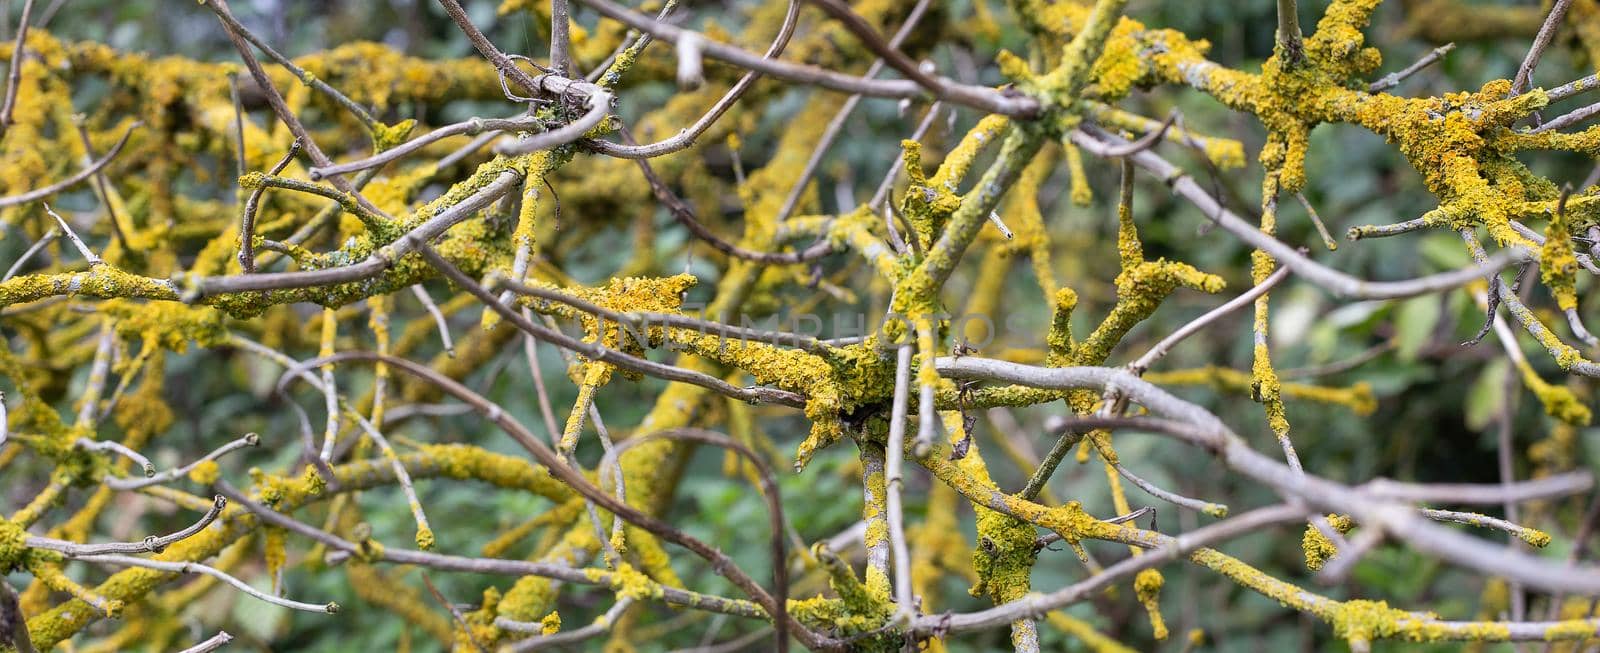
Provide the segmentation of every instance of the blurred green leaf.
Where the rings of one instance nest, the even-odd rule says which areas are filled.
[[[1438,297],[1429,295],[1406,300],[1400,303],[1395,312],[1394,320],[1396,331],[1397,354],[1403,361],[1414,361],[1424,346],[1431,342],[1442,313],[1442,308]]]
[[[1496,359],[1486,365],[1468,392],[1466,399],[1466,410],[1465,419],[1467,427],[1472,430],[1483,430],[1488,426],[1491,420],[1505,408],[1507,398],[1504,388],[1504,379],[1510,363],[1505,359]]]

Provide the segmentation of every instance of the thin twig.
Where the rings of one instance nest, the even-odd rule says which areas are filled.
[[[444,350],[450,358],[455,356],[455,350],[447,319],[438,306],[421,284],[414,284],[410,288],[416,298],[435,321]]]
[[[862,98],[858,93],[846,99],[824,131],[802,171],[791,185],[791,189],[777,215],[776,221],[781,222],[792,214],[799,202],[806,186],[815,173],[828,149],[842,131],[845,124]],[[911,34],[926,12],[932,0],[920,0],[913,7],[901,26],[889,41],[886,47],[891,50],[898,49]],[[869,67],[863,76],[870,79],[876,77],[886,62],[880,55]]]
[[[551,647],[576,644],[609,632],[619,618],[635,601],[630,597],[623,597],[618,600],[602,615],[589,625],[572,630],[529,638],[512,644],[510,651],[517,652],[536,651]],[[495,627],[525,632],[540,632],[541,623],[517,622],[497,616],[495,623]]]
[[[136,121],[127,128],[119,139],[106,154],[81,170],[65,179],[41,188],[15,195],[0,197],[0,208],[15,206],[47,198],[71,187],[96,174],[118,156],[134,130],[143,123]]]
[[[911,573],[911,559],[905,538],[901,495],[903,484],[901,467],[905,454],[904,441],[908,408],[908,390],[910,382],[910,366],[915,348],[908,344],[897,348],[895,379],[888,436],[885,448],[885,501],[889,542],[894,574],[896,610],[895,619],[901,623],[908,623],[916,614],[912,600]]]
[[[261,198],[268,187],[268,184],[259,184],[252,190],[242,208],[241,215],[239,262],[243,273],[249,274],[255,272],[254,235],[257,209]],[[301,147],[301,143],[297,138],[290,146],[287,152],[268,172],[266,176],[276,176],[290,163]],[[243,163],[242,144],[240,164]]]
[[[807,262],[818,259],[832,252],[832,247],[824,238],[802,252],[760,252],[748,249],[722,238],[699,221],[692,207],[673,192],[659,176],[644,157],[635,160],[651,189],[652,193],[658,201],[665,205],[672,216],[698,238],[727,255],[742,259],[771,264],[790,264]],[[622,133],[625,142],[633,143],[631,136],[625,128]]]
[[[163,536],[150,536],[139,542],[118,542],[98,544],[82,544],[47,537],[27,536],[24,543],[27,547],[46,549],[59,552],[71,557],[77,557],[112,554],[160,553],[170,545],[186,539],[200,532],[218,518],[227,504],[227,499],[217,494],[213,499],[213,505],[197,522],[177,532]]]
[[[1379,282],[1362,280],[1325,266],[1302,255],[1293,247],[1261,231],[1223,206],[1189,176],[1151,151],[1147,150],[1128,156],[1135,164],[1168,183],[1173,190],[1198,207],[1207,218],[1250,246],[1263,250],[1304,279],[1339,297],[1371,299],[1397,299],[1438,292],[1465,285],[1527,257],[1525,252],[1511,248],[1468,268],[1403,281]],[[1107,145],[1125,141],[1091,126],[1085,126],[1071,135],[1072,142],[1099,155]],[[1086,130],[1101,132],[1092,137]]]
[[[474,216],[476,212],[514,189],[522,177],[516,170],[506,170],[473,194],[458,203],[436,213],[433,217],[393,242],[375,250],[361,262],[339,267],[295,272],[264,273],[187,279],[178,274],[179,285],[190,284],[183,299],[192,301],[211,295],[252,291],[309,288],[362,280],[378,275],[422,244],[440,236],[453,226]]]
[[[1319,215],[1313,206],[1302,192],[1296,192],[1295,195],[1300,204],[1306,209],[1310,218],[1323,240],[1325,247],[1331,251],[1337,250],[1338,245]]]
[[[87,562],[146,568],[172,573],[197,573],[210,576],[230,585],[252,597],[270,604],[295,610],[318,613],[334,614],[339,611],[338,603],[314,604],[276,597],[256,589],[247,583],[217,568],[197,562],[188,561],[176,562],[156,560],[116,554],[77,556],[66,554],[69,558]]]
[[[118,442],[107,440],[91,440],[86,437],[81,437],[73,443],[79,448],[90,451],[115,453],[134,462],[142,468],[146,476],[150,477],[155,475],[155,468],[148,458]]]
[[[25,47],[34,0],[25,0],[8,68],[7,79],[7,88],[3,102],[0,102],[0,138],[2,138],[11,124],[20,84],[23,62],[27,58]]]
[[[68,224],[66,220],[50,208],[48,204],[43,204],[44,209],[56,222],[80,254],[92,267],[102,264],[103,260],[88,247]]]
[[[3,277],[0,277],[0,281],[8,280],[15,276],[23,265],[57,238],[62,232],[58,231],[57,227],[52,226],[17,259],[6,271]]]
[[[1422,58],[1402,70],[1388,74],[1368,85],[1368,93],[1379,93],[1398,86],[1402,81],[1440,60],[1454,48],[1455,44],[1451,42],[1435,48]]]
[[[910,80],[874,80],[851,76],[806,65],[770,60],[737,47],[705,38],[703,54],[742,68],[785,80],[874,97],[915,98],[927,95],[927,87]],[[950,103],[1015,117],[1028,118],[1036,116],[1040,109],[1038,101],[1030,97],[1009,95],[987,88],[965,85],[940,77],[937,97]],[[663,40],[675,44],[690,32],[681,28],[657,21],[608,0],[580,0],[600,13]],[[611,154],[607,149],[599,149],[602,153]]]
[[[242,27],[232,16],[226,0],[208,0],[207,4],[218,16],[224,27],[224,31],[237,50],[248,71],[274,112],[294,136],[301,142],[313,164],[319,167],[332,166],[332,161],[311,137],[308,131],[297,115],[292,111],[253,53],[246,32],[239,31]],[[352,196],[357,204],[380,216],[384,215],[380,209],[364,198],[348,180],[336,176],[330,180],[339,190]]]
[[[1527,53],[1518,68],[1509,93],[1513,96],[1521,94],[1529,85],[1534,68],[1538,65],[1545,49],[1551,44],[1559,27],[1570,7],[1573,0],[1555,0]]]
[[[130,246],[130,242],[121,225],[110,193],[109,186],[102,171],[96,171],[91,177],[95,191],[101,201],[105,206],[112,233],[116,239],[125,249]],[[87,162],[93,164],[94,154],[89,132],[80,115],[75,117],[77,130],[86,153]]]
[[[541,576],[575,584],[609,586],[615,575],[604,570],[578,569],[567,564],[454,556],[388,547],[373,547],[383,561],[399,564],[423,566],[437,570],[513,576]],[[268,508],[250,499],[222,480],[216,489],[231,501],[245,508],[263,522],[309,538],[345,555],[351,555],[363,550],[357,545]],[[765,613],[753,603],[694,592],[661,585],[661,600],[669,604],[752,618],[765,618]]]
[[[233,640],[233,636],[225,631],[219,631],[217,634],[191,647],[184,649],[177,653],[209,653],[225,646]]]
[[[1174,330],[1128,366],[1129,370],[1136,374],[1141,374],[1183,340],[1198,332],[1217,320],[1252,303],[1259,297],[1265,294],[1288,276],[1290,269],[1282,266],[1259,284],[1227,302]]]
[[[805,405],[804,399],[794,392],[758,386],[738,388],[717,377],[695,371],[651,361],[608,348],[596,342],[582,341],[555,330],[533,323],[499,301],[493,294],[425,245],[421,252],[427,260],[453,282],[465,288],[487,306],[520,329],[536,338],[579,353],[594,361],[609,363],[618,367],[668,380],[690,383],[730,396],[748,401],[777,403],[799,408]]]
[[[153,485],[166,483],[183,477],[200,465],[210,461],[214,461],[231,452],[248,447],[259,446],[260,437],[252,432],[229,442],[207,454],[202,458],[182,467],[167,470],[146,478],[129,478],[109,477],[104,480],[106,486],[114,490],[124,491],[135,490]]]
[[[436,586],[426,572],[422,572],[421,575],[428,590],[437,601],[444,606],[451,615],[457,625],[467,636],[469,641],[475,649],[481,653],[486,653],[486,650],[479,641],[461,612],[455,605],[450,602]]]
[[[543,125],[538,117],[530,114],[509,118],[474,118],[444,126],[363,159],[324,167],[312,167],[307,171],[311,180],[320,180],[329,176],[345,174],[379,167],[410,155],[438,141],[461,135],[482,136],[491,141],[500,132],[529,130]],[[443,169],[454,162],[442,160],[436,167]]]

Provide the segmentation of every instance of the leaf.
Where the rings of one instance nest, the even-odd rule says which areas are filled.
[[[1423,347],[1431,341],[1442,314],[1442,309],[1439,299],[1433,296],[1424,296],[1402,301],[1395,312],[1394,319],[1396,334],[1397,353],[1400,359],[1406,361],[1414,361]]]
[[[1313,288],[1303,285],[1296,286],[1287,292],[1285,299],[1274,306],[1271,315],[1271,325],[1272,346],[1277,350],[1304,342],[1308,331],[1316,324],[1318,315],[1321,311],[1322,294]]]
[[[1471,265],[1473,262],[1463,246],[1461,240],[1453,234],[1439,233],[1431,233],[1421,239],[1418,249],[1424,259],[1438,269],[1457,269]]]
[[[1504,390],[1504,380],[1509,364],[1506,358],[1497,358],[1485,367],[1466,395],[1465,421],[1468,428],[1475,431],[1482,431],[1506,406],[1506,394]]]

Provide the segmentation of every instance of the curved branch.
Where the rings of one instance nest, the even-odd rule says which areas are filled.
[[[134,130],[142,125],[142,121],[136,121],[128,126],[122,135],[106,154],[83,169],[68,178],[42,188],[16,195],[0,197],[0,209],[44,199],[69,188],[93,176],[105,167],[119,154]]]

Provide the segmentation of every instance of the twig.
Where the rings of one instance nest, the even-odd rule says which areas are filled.
[[[513,189],[521,179],[521,173],[508,169],[461,202],[438,212],[424,223],[388,245],[377,249],[361,262],[345,266],[318,270],[195,278],[190,281],[190,290],[183,298],[190,301],[211,295],[252,291],[318,287],[360,280],[378,275],[422,244],[441,235],[453,226],[470,218],[478,211]],[[186,281],[179,275],[179,282]]]
[[[1588,471],[1576,471],[1506,484],[1420,484],[1400,482],[1381,478],[1370,481],[1356,488],[1365,494],[1385,499],[1416,503],[1439,503],[1492,505],[1558,498],[1585,492],[1594,487],[1594,476]]]
[[[59,552],[71,557],[78,557],[111,554],[161,553],[170,545],[186,539],[200,532],[218,518],[227,504],[227,499],[217,494],[213,499],[213,505],[196,523],[174,533],[163,536],[150,536],[139,542],[118,542],[98,544],[80,544],[48,537],[26,536],[25,543],[27,547],[46,549]]]
[[[657,200],[665,205],[674,218],[698,238],[727,255],[742,259],[771,264],[790,264],[806,262],[820,258],[832,252],[832,248],[824,238],[802,252],[760,252],[747,249],[720,237],[698,220],[693,209],[670,189],[644,158],[637,158],[636,162]],[[632,143],[631,135],[624,128],[622,132],[625,142]]]
[[[375,547],[376,553],[386,562],[427,567],[447,571],[514,576],[540,576],[583,585],[609,586],[614,580],[613,574],[604,570],[578,569],[566,564],[454,556],[386,547]],[[268,508],[250,499],[222,480],[218,485],[218,491],[259,518],[263,522],[309,538],[345,555],[350,555],[362,550],[357,545]],[[752,618],[766,617],[759,607],[747,601],[726,598],[662,586],[661,599],[668,604]]]
[[[1580,108],[1551,120],[1531,129],[1526,133],[1537,134],[1562,129],[1582,122],[1600,113],[1600,103],[1595,103]]]
[[[77,184],[97,173],[118,156],[134,129],[143,124],[137,121],[130,124],[119,139],[106,154],[81,170],[65,179],[41,188],[16,195],[0,197],[0,208],[15,206],[47,198]]]
[[[882,60],[908,78],[936,94],[943,91],[943,82],[931,76],[907,56],[897,50],[897,44],[885,42],[872,26],[845,4],[837,0],[810,0],[839,22]]]
[[[812,337],[784,332],[758,330],[671,313],[646,311],[618,312],[561,292],[523,284],[505,277],[496,277],[491,283],[489,290],[505,288],[519,295],[561,303],[593,315],[637,328],[657,326],[694,330],[704,334],[715,334],[721,336],[733,336],[746,340],[766,343],[778,346],[791,346],[817,355],[830,356],[837,354],[837,349]]]
[[[660,156],[685,149],[690,146],[739,100],[762,75],[760,68],[751,68],[708,110],[695,122],[672,137],[646,145],[618,145],[596,139],[588,143],[598,151],[609,156],[641,160]],[[761,61],[774,62],[786,47],[792,35],[798,20],[800,0],[789,0],[785,16],[778,32]],[[708,47],[725,47],[711,42],[695,32],[685,32],[686,38],[674,42],[680,44],[687,40],[698,52]]]
[[[804,406],[804,399],[789,391],[757,386],[744,388],[738,388],[719,378],[699,372],[647,360],[605,347],[597,342],[582,341],[560,332],[533,323],[499,301],[493,294],[428,247],[423,246],[421,252],[427,260],[453,282],[465,288],[487,306],[520,329],[536,338],[579,353],[591,359],[667,380],[691,383],[730,396],[748,401],[777,403],[799,408]]]
[[[1109,147],[1102,154],[1107,158],[1121,158],[1149,149],[1161,141],[1172,127],[1180,114],[1174,108],[1167,116],[1158,127],[1135,140],[1124,145]]]
[[[1451,42],[1435,48],[1422,58],[1402,70],[1388,74],[1368,85],[1368,93],[1378,93],[1396,87],[1404,80],[1440,60],[1454,48],[1455,44]]]
[[[577,120],[556,129],[513,141],[500,143],[495,149],[499,154],[518,155],[556,147],[581,139],[609,116],[610,106],[614,96],[609,91],[598,91],[586,97],[587,112]]]
[[[251,45],[244,33],[234,28],[238,23],[232,16],[226,0],[208,0],[207,4],[218,16],[224,27],[224,31],[239,53],[243,62],[273,111],[302,145],[314,165],[321,167],[332,166],[332,161],[310,136],[304,125],[289,107],[281,94],[274,85],[251,50]],[[341,177],[334,177],[329,180],[341,191],[352,196],[357,204],[382,217],[384,212],[363,197],[351,183]]]
[[[875,209],[883,206],[888,199],[895,180],[902,167],[898,162],[906,155],[903,147],[894,161],[890,165],[888,170],[868,204]],[[922,140],[941,114],[943,107],[941,102],[933,102],[929,107],[908,140],[918,141]],[[892,233],[893,227],[891,223],[890,228]]]
[[[500,132],[529,130],[542,124],[537,116],[527,114],[511,118],[474,118],[444,126],[363,159],[324,167],[312,167],[307,171],[311,180],[320,180],[329,176],[345,174],[379,167],[410,155],[438,141],[461,135],[482,136],[491,141]],[[442,160],[436,167],[444,168],[455,162]]]
[[[118,344],[112,321],[106,320],[102,325],[86,383],[79,400],[80,403],[75,425],[92,430],[99,416],[100,402],[103,396],[111,365],[111,360]],[[153,469],[148,460],[143,460],[144,472],[148,476],[153,474]],[[94,441],[83,436],[77,444]]]
[[[427,572],[422,572],[421,575],[427,588],[434,598],[446,608],[459,628],[466,634],[469,641],[475,649],[481,653],[486,653],[486,650],[478,640],[472,629],[458,608],[448,600],[432,581]]]
[[[1278,47],[1278,52],[1284,59],[1288,67],[1297,67],[1304,59],[1304,50],[1301,31],[1298,21],[1297,9],[1295,0],[1277,0],[1277,25],[1276,40]]]
[[[1291,268],[1281,267],[1261,283],[1218,307],[1183,325],[1165,337],[1132,363],[1128,364],[1128,369],[1135,374],[1141,375],[1180,342],[1230,313],[1251,304],[1259,297],[1266,293],[1288,276]]]
[[[22,266],[35,255],[49,245],[61,232],[53,225],[16,260],[6,271],[3,277],[0,277],[0,281],[8,280],[15,276]]]
[[[25,46],[34,0],[25,0],[8,68],[7,79],[7,89],[3,101],[0,105],[0,138],[2,138],[11,124],[21,78],[23,63],[26,58]]]
[[[1056,440],[1024,486],[1018,493],[1018,496],[1031,501],[1039,496],[1068,452],[1084,438],[1083,434],[1065,427],[1065,420],[1054,418],[1046,424],[1047,434],[1056,436]]]
[[[1425,508],[1418,511],[1422,515],[1436,521],[1454,523],[1503,531],[1526,543],[1536,539],[1538,531],[1509,521],[1477,513],[1442,510]]]
[[[1496,418],[1497,463],[1501,484],[1505,486],[1516,482],[1515,473],[1513,432],[1518,380],[1512,365],[1505,370],[1502,381],[1502,389],[1505,399]],[[1526,615],[1526,596],[1520,583],[1515,578],[1507,578],[1511,620],[1522,621]],[[1520,358],[1522,354],[1509,327],[1498,314],[1492,316],[1497,336],[1515,358]],[[1516,521],[1520,520],[1518,503],[1507,500],[1501,506],[1508,520]],[[1435,519],[1443,518],[1455,521],[1449,517],[1460,514],[1438,511],[1428,517]],[[1506,543],[1508,548],[1516,548],[1515,540]],[[1563,3],[1558,0],[1558,10]]]
[[[255,272],[254,235],[257,209],[261,198],[269,185],[260,183],[248,195],[241,212],[240,247],[238,258],[243,273],[249,274]],[[290,163],[301,147],[301,143],[297,138],[290,146],[287,152],[268,172],[267,176],[276,176]],[[241,146],[241,165],[243,162],[243,151]]]
[[[523,336],[525,356],[534,384],[536,398],[552,444],[557,444],[561,431],[555,419],[552,405],[543,376],[542,370],[538,360],[537,347],[538,339],[524,331]],[[532,322],[530,310],[524,307],[521,312],[524,319],[528,322]]]
[[[214,567],[197,562],[188,561],[178,562],[163,561],[116,554],[77,556],[65,554],[70,558],[86,562],[138,567],[173,573],[197,573],[210,576],[230,585],[250,596],[267,603],[290,609],[309,612],[332,614],[339,612],[339,604],[331,602],[320,605],[296,601],[273,596],[256,589],[247,583]]]
[[[1416,218],[1411,220],[1385,225],[1367,225],[1352,227],[1346,232],[1346,237],[1353,241],[1369,238],[1394,236],[1422,230],[1432,226],[1426,218]]]
[[[777,215],[776,221],[780,222],[790,216],[795,209],[808,182],[814,175],[828,149],[842,131],[846,122],[863,97],[858,93],[846,99],[824,131],[800,175],[796,178]],[[932,0],[919,0],[895,34],[891,38],[886,47],[892,50],[897,49],[908,38],[925,14]],[[886,62],[880,55],[869,67],[863,76],[870,79],[876,77]]]
[[[1172,189],[1198,207],[1207,218],[1250,246],[1265,251],[1300,277],[1339,297],[1373,299],[1395,299],[1433,293],[1461,286],[1484,277],[1488,273],[1525,258],[1525,254],[1514,248],[1487,259],[1472,267],[1403,281],[1379,282],[1362,280],[1329,268],[1302,255],[1292,247],[1261,231],[1224,207],[1191,178],[1147,149],[1129,157],[1135,164],[1167,182]],[[1101,153],[1108,141],[1114,143],[1122,140],[1108,134],[1090,136],[1084,129],[1099,131],[1090,125],[1072,133],[1073,142],[1096,154]]]
[[[25,617],[21,609],[17,593],[5,579],[0,578],[0,629],[0,643],[13,648],[19,653],[37,653],[31,641]]]
[[[1319,377],[1344,372],[1358,367],[1395,348],[1394,340],[1387,340],[1373,346],[1350,358],[1325,364],[1278,370],[1278,377],[1282,380]]]
[[[1538,65],[1544,51],[1554,39],[1557,30],[1571,5],[1572,0],[1555,0],[1547,16],[1536,35],[1527,54],[1519,66],[1510,90],[1512,96],[1521,94],[1529,85],[1534,68]]]
[[[1600,73],[1595,73],[1546,91],[1549,102],[1553,103],[1600,87]],[[1584,188],[1593,184],[1586,184]]]
[[[550,67],[559,74],[570,76],[572,72],[572,65],[570,35],[569,0],[551,0],[551,20]]]
[[[1349,512],[1359,523],[1380,527],[1422,552],[1477,570],[1506,577],[1543,590],[1600,591],[1600,568],[1560,568],[1520,552],[1513,552],[1437,526],[1406,507],[1371,499],[1349,487],[1290,469],[1287,465],[1255,451],[1214,415],[1120,369],[1084,367],[1044,368],[970,356],[937,359],[936,367],[942,375],[955,379],[987,379],[1052,389],[1115,387],[1162,419],[1136,418],[1084,418],[1071,421],[1075,427],[1129,425],[1171,435],[1214,452],[1229,468],[1269,485],[1316,508]]]
[[[113,235],[124,248],[130,247],[130,242],[121,225],[109,191],[109,186],[102,172],[96,171],[92,176],[93,187],[98,197],[105,206]],[[87,163],[92,164],[94,155],[93,148],[89,133],[83,121],[81,116],[74,116],[78,133],[86,153]]]
[[[90,249],[86,245],[71,228],[64,218],[51,209],[48,204],[43,204],[44,209],[57,223],[80,254],[92,267],[102,264],[103,260]]]
[[[217,634],[191,647],[184,649],[177,653],[209,653],[218,649],[228,644],[235,638],[225,631],[219,631]]]
[[[242,177],[246,172],[248,166],[246,151],[245,128],[245,112],[238,88],[237,72],[230,70],[227,75],[229,85],[230,97],[234,111],[234,125],[236,175]]]
[[[1184,496],[1157,486],[1153,483],[1136,475],[1119,462],[1110,464],[1117,473],[1142,490],[1154,497],[1180,507],[1216,517],[1225,517],[1230,510],[1227,505]]]
[[[424,287],[420,284],[414,284],[410,288],[416,298],[435,321],[443,347],[448,356],[454,358],[455,350],[447,319]]]
[[[1485,275],[1490,283],[1498,285],[1502,302],[1506,305],[1509,313],[1515,317],[1525,330],[1543,345],[1554,359],[1562,360],[1570,349],[1531,313],[1518,297],[1515,288],[1506,284],[1498,275]],[[1570,373],[1592,377],[1600,377],[1600,366],[1579,356],[1575,360],[1561,365]],[[1471,229],[1463,229],[1459,233],[1473,259],[1481,263],[1489,258]]]
[[[630,597],[624,597],[617,600],[605,613],[590,624],[578,629],[529,638],[513,644],[510,650],[516,652],[536,651],[551,647],[575,644],[609,632],[617,620],[635,601]],[[537,632],[538,623],[526,624],[496,617],[495,627],[521,631],[528,626],[536,628],[531,632]]]
[[[1563,310],[1574,337],[1583,342],[1590,347],[1600,347],[1600,338],[1596,338],[1583,324],[1581,316],[1576,308]]]
[[[1135,574],[1214,543],[1242,536],[1270,525],[1303,520],[1302,508],[1286,505],[1276,505],[1247,512],[1227,520],[1186,533],[1182,538],[1159,536],[1157,547],[1146,555],[1129,557],[1082,581],[1047,594],[1031,594],[1025,598],[974,613],[925,615],[913,627],[913,633],[926,634],[964,632],[994,628],[1009,624],[1021,616],[1042,614],[1086,599],[1110,585]]]
[[[810,66],[770,60],[736,47],[705,39],[703,51],[706,55],[733,65],[784,80],[815,85],[839,91],[875,97],[916,98],[926,94],[926,88],[912,80],[871,80],[838,73]],[[1038,101],[1027,96],[1015,97],[987,88],[964,85],[938,77],[941,90],[937,97],[950,103],[1020,118],[1032,118],[1040,109]],[[639,14],[609,0],[580,0],[604,15],[668,42],[675,44],[689,32]],[[611,153],[601,148],[602,153]]]
[[[260,442],[259,436],[252,432],[229,442],[207,454],[202,458],[182,467],[167,470],[146,478],[127,478],[109,477],[104,480],[105,485],[114,490],[122,491],[135,490],[153,485],[166,483],[185,476],[200,465],[210,461],[214,461],[231,452],[248,447],[258,446]]]
[[[333,472],[326,466],[333,456],[333,434],[337,432],[342,401],[338,397],[332,381],[332,363],[324,365],[320,382],[309,371],[313,366],[295,362],[290,359],[275,385],[274,393],[287,398],[286,386],[293,379],[301,379],[322,392],[328,401],[329,429],[321,455],[307,454],[314,463],[327,479],[334,479]],[[417,527],[417,543],[420,548],[429,549],[433,547],[435,538],[409,474],[401,463],[399,457],[379,428],[347,403],[341,408],[354,419],[358,426],[378,447],[389,463],[406,498]],[[334,358],[331,349],[324,348],[323,358]],[[326,314],[324,319],[332,319],[332,315]],[[298,409],[298,405],[290,402]]]
[[[91,440],[86,437],[81,437],[74,442],[75,446],[86,450],[100,452],[111,452],[125,457],[141,467],[147,477],[155,476],[155,468],[148,458],[118,442],[107,440]]]
[[[326,95],[356,118],[369,130],[379,123],[368,110],[322,80],[311,74],[277,51],[234,17],[225,2],[206,2],[229,31],[236,32],[266,55],[270,59],[288,71],[302,83]]]
[[[1331,251],[1338,249],[1337,243],[1313,206],[1302,192],[1296,192],[1295,195],[1300,204],[1306,209],[1310,218],[1323,240],[1325,247]]]
[[[306,361],[299,367],[306,368],[348,360],[380,362],[424,380],[450,395],[469,404],[509,435],[550,471],[551,475],[599,506],[654,535],[688,549],[709,562],[778,621],[808,646],[819,647],[831,639],[804,626],[787,613],[782,598],[776,599],[740,569],[724,553],[662,520],[633,508],[595,485],[564,462],[560,456],[502,408],[472,390],[426,366],[407,359],[369,352],[346,351],[326,359]],[[687,439],[724,446],[747,456],[760,469],[766,464],[743,446],[722,436],[697,429],[675,429],[656,433],[652,437]],[[774,521],[774,548],[782,551],[781,508],[776,499],[776,486],[773,482],[770,488],[764,487]],[[781,596],[787,584],[781,557],[777,556],[774,566],[774,582]],[[492,295],[463,275],[457,279],[473,285],[468,290],[492,306],[497,306]],[[436,265],[442,263],[455,275],[461,274],[425,247],[423,253]],[[614,448],[613,457],[645,439],[635,437]],[[501,315],[515,323],[522,316],[506,309]],[[784,639],[778,638],[782,648]]]
[[[324,365],[321,371],[322,383],[321,391],[324,397],[325,410],[327,414],[322,446],[319,457],[326,462],[332,461],[341,424],[341,420],[338,408],[339,394],[334,378],[332,365]],[[328,357],[333,355],[338,323],[335,310],[325,306],[322,311],[321,338],[319,357]],[[278,380],[275,393],[286,398],[285,386],[288,378],[287,373]]]
[[[908,389],[910,382],[910,366],[915,348],[908,344],[897,348],[895,379],[888,436],[885,448],[885,501],[889,542],[894,574],[894,595],[896,606],[895,621],[905,624],[916,615],[912,599],[911,576],[910,572],[911,560],[904,533],[902,498],[903,481],[901,469],[906,450],[904,442],[908,408]]]

